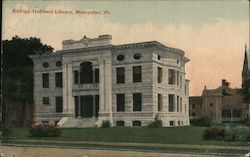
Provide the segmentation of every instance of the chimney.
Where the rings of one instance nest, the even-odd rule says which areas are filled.
[[[226,86],[226,80],[224,79],[222,79],[222,84],[220,85],[225,86]]]
[[[206,90],[206,84],[204,87],[204,90]]]
[[[222,86],[229,87],[230,83],[228,82],[224,79],[222,81]]]

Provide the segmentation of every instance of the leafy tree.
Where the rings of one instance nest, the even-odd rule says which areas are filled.
[[[3,60],[2,64],[3,66],[2,78],[3,102],[3,121],[4,125],[10,124],[12,109],[12,104],[17,103],[22,104],[24,108],[27,104],[33,104],[33,65],[32,60],[27,56],[38,52],[42,54],[46,52],[52,52],[53,48],[50,46],[42,44],[40,39],[35,37],[25,38],[19,38],[17,35],[10,40],[4,40],[3,43],[3,56],[2,54]],[[24,122],[24,119],[21,119],[22,123]],[[22,116],[24,118],[24,112]]]

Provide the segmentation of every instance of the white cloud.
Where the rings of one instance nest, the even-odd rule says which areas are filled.
[[[32,36],[41,38],[43,42],[52,46],[57,50],[61,49],[61,41],[67,39],[72,39],[79,40],[85,35],[89,37],[96,37],[101,34],[111,34],[113,37],[113,44],[118,44],[138,42],[156,40],[168,46],[179,48],[185,50],[187,57],[191,60],[187,65],[187,75],[190,80],[190,95],[200,95],[204,85],[207,85],[208,88],[214,88],[220,84],[221,79],[225,78],[231,82],[232,86],[240,86],[241,82],[241,70],[245,43],[249,44],[248,32],[249,26],[248,21],[240,22],[218,19],[216,23],[203,24],[200,28],[194,29],[191,25],[183,23],[178,26],[171,24],[157,24],[153,23],[139,24],[135,24],[131,26],[120,23],[112,23],[108,22],[108,16],[100,15],[53,15],[13,14],[10,9],[5,9],[3,16],[4,25],[3,26],[3,39],[10,39],[12,36],[17,35],[21,37],[28,37]],[[63,6],[51,5],[46,9],[57,9],[74,10],[74,8],[66,8]],[[28,9],[25,5],[17,6]]]

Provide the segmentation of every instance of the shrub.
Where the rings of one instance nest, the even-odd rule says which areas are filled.
[[[248,127],[240,126],[236,126],[238,127],[226,127],[225,132],[225,140],[234,141],[245,141],[250,140],[250,128]]]
[[[101,127],[104,128],[109,128],[111,125],[109,120],[103,120],[102,123]]]
[[[215,139],[220,140],[224,139],[225,135],[225,129],[223,128],[208,128],[204,130],[203,135],[202,134],[203,139],[210,140],[211,140]]]
[[[155,118],[155,119],[148,124],[148,127],[153,128],[157,128],[162,127],[162,122],[159,118],[157,114]]]
[[[249,127],[250,127],[250,118],[246,118],[244,121],[244,124]]]
[[[1,129],[3,138],[4,137],[9,137],[10,136],[12,131],[12,127],[9,125],[3,125],[2,123]]]
[[[31,135],[31,136],[36,137],[54,137],[59,136],[61,135],[61,131],[60,128],[54,125],[48,124],[41,124],[33,126],[32,127],[29,131]]]
[[[210,127],[212,123],[212,119],[208,117],[203,117],[199,118],[196,118],[191,120],[191,124],[194,126],[199,126]]]

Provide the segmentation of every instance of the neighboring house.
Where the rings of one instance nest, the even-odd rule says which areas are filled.
[[[163,122],[163,126],[180,126],[189,125],[189,81],[185,79],[185,65],[189,60],[184,55],[184,51],[177,49],[168,47],[156,41],[145,42],[119,45],[111,45],[112,35],[101,35],[97,38],[89,38],[85,37],[78,41],[68,40],[62,42],[63,49],[56,52],[39,55],[30,55],[34,63],[34,100],[35,104],[34,115],[34,123],[41,123],[45,122],[56,123],[64,127],[89,127],[100,126],[103,120],[109,120],[112,126],[147,126],[157,115]]]
[[[191,97],[189,98],[190,108],[190,118],[195,118],[205,116],[211,117],[214,121],[219,123],[224,122],[235,122],[243,120],[250,117],[250,104],[245,102],[244,99],[243,89],[234,89],[229,87],[229,83],[224,79],[223,79],[220,87],[219,87],[215,89],[206,89],[206,85],[203,91],[202,96],[197,96]],[[248,57],[247,52],[245,49],[245,55],[243,68],[242,75],[242,87],[244,87],[245,83],[245,81],[249,79],[250,74],[248,60],[249,62],[249,55]]]
[[[202,97],[200,96],[192,96],[194,97],[190,97],[189,100],[189,107],[190,107],[189,111],[190,119],[192,119],[198,117],[202,117]]]

